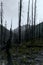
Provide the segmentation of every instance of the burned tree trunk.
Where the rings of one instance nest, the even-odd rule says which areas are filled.
[[[0,49],[4,50],[4,48],[7,55],[7,63],[8,61],[7,65],[13,65],[11,55],[10,51],[12,39],[12,30],[11,28],[10,30],[10,34],[9,38],[7,42],[4,41],[3,43],[7,45],[5,45]],[[11,27],[12,28],[12,24]]]
[[[8,22],[5,22],[5,26],[4,33],[4,37],[3,41],[6,41],[6,25],[7,27],[6,23]]]
[[[7,42],[6,51],[7,55],[7,59],[8,63],[7,65],[13,65],[11,55],[9,49],[11,48],[12,36],[12,22],[11,24],[10,35],[9,40]]]
[[[2,46],[3,42],[2,44],[3,40],[3,3],[1,1],[1,42],[0,47],[2,47]],[[2,56],[1,55],[1,60],[2,60]],[[1,61],[1,65],[2,65],[2,63]]]
[[[32,1],[32,35],[31,36],[33,41],[33,0]]]
[[[26,28],[25,33],[25,37],[26,43],[29,39],[29,18],[30,6],[30,0],[29,0],[28,4],[28,8],[27,19],[27,24],[25,28]]]
[[[40,39],[40,22],[39,24],[39,41]]]
[[[34,40],[35,38],[35,30],[36,18],[36,6],[37,0],[35,0],[35,4],[34,11]]]
[[[3,26],[2,28],[3,24],[3,3],[1,1],[1,45],[2,47],[2,43],[3,39],[2,40],[3,32]]]
[[[20,0],[20,5],[19,16],[19,45],[21,42],[21,18],[22,6],[22,0]]]
[[[13,64],[10,52],[9,53],[9,49],[6,49],[7,57],[7,61],[8,61],[7,65],[13,65]]]

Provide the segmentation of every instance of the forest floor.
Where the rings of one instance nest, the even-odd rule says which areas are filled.
[[[43,65],[43,40],[34,40],[34,41],[32,40],[28,42],[23,42],[23,43],[22,42],[20,46],[15,46],[14,44],[10,50],[11,56],[12,57],[12,60],[14,65]],[[1,55],[3,55],[4,58],[6,58],[7,55],[6,55],[6,53],[5,54],[3,50]],[[36,45],[36,47],[33,46],[33,45]],[[30,45],[30,48],[29,45]],[[37,46],[37,45],[39,45]],[[40,46],[38,47],[38,46]],[[5,60],[5,61],[7,61]],[[32,45],[32,46],[31,45]],[[41,47],[42,46],[42,47]]]
[[[12,57],[15,65],[43,65],[43,40],[37,40],[33,41],[30,41],[26,43],[25,42],[23,43],[18,47],[13,47],[12,50]],[[32,43],[32,47],[31,45]],[[30,48],[29,46],[30,44]]]

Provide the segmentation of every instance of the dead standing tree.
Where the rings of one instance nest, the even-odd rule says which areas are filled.
[[[33,42],[33,22],[34,24],[33,19],[33,0],[32,1],[32,23],[31,34],[31,46]]]
[[[3,24],[3,3],[1,1],[1,42],[0,46],[2,47],[3,43],[2,44],[3,38],[3,26],[2,28]],[[1,56],[1,65],[2,65],[2,54]]]
[[[12,36],[12,24],[11,22],[10,34],[9,40],[7,42],[6,51],[7,55],[7,59],[8,63],[7,65],[13,65],[11,55],[9,49],[11,48]]]
[[[34,40],[35,38],[35,31],[36,19],[36,6],[37,0],[35,0],[34,12]]]
[[[35,38],[35,30],[36,18],[36,0],[35,1],[35,5],[33,10],[33,0],[32,1],[32,44],[34,42]],[[33,25],[34,23],[34,27]],[[33,14],[34,14],[34,15],[33,16]]]
[[[22,6],[22,0],[20,0],[20,5],[19,16],[19,45],[21,42],[21,18]]]
[[[28,7],[27,18],[27,24],[25,28],[26,28],[25,33],[25,37],[26,43],[29,39],[29,18],[30,6],[30,0],[28,2]]]
[[[8,41],[4,42],[6,41],[2,42],[5,44],[2,48],[1,46],[1,50],[5,50],[5,51],[7,55],[7,61],[8,61],[7,65],[13,65],[13,64],[11,56],[10,51],[9,51],[11,47],[12,37],[12,25],[11,23],[10,34]]]
[[[32,41],[33,39],[33,0],[32,1]]]
[[[40,22],[39,24],[39,41],[40,39]]]
[[[5,26],[4,33],[4,37],[3,42],[6,41],[6,33],[7,21],[5,21]]]
[[[3,3],[1,1],[1,45],[2,47],[2,42],[3,40],[2,41],[3,31],[3,26],[2,28],[3,24]]]

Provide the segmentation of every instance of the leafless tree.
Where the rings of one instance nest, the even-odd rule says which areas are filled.
[[[2,43],[3,39],[2,40],[3,36],[3,26],[2,28],[3,24],[3,3],[1,1],[1,45],[2,47]],[[1,60],[2,60],[2,56],[1,55]],[[2,65],[2,63],[1,61],[1,65]]]
[[[39,41],[40,39],[40,22],[39,24]]]
[[[3,41],[6,41],[6,34],[7,32],[6,31],[7,27],[6,29],[7,25],[7,21],[5,21],[5,24],[4,35]]]
[[[11,48],[12,38],[12,24],[11,22],[10,34],[8,41],[5,43],[7,44],[6,47],[7,58],[8,64],[6,65],[13,65],[13,64],[11,56],[9,49]]]
[[[21,19],[22,7],[22,0],[20,0],[20,4],[19,15],[19,45],[21,42]]]
[[[1,46],[2,44],[3,39],[2,41],[3,32],[3,26],[2,28],[3,24],[3,3],[1,1]]]
[[[7,61],[8,61],[7,65],[13,65],[13,64],[10,51],[9,51],[11,47],[12,41],[12,25],[11,23],[10,34],[8,41],[5,41],[2,43],[6,44],[2,46],[4,47],[1,47],[1,50],[5,50],[5,51],[7,55]]]
[[[32,40],[33,38],[33,0],[32,1]]]
[[[28,8],[27,19],[27,27],[29,24],[29,19],[30,7],[30,0],[29,0],[28,4]]]
[[[29,18],[30,6],[30,0],[28,2],[28,7],[27,18],[27,24],[25,28],[26,28],[25,31],[25,40],[28,41],[29,39]]]
[[[35,38],[35,30],[36,18],[36,6],[37,0],[35,0],[34,11],[34,40]]]

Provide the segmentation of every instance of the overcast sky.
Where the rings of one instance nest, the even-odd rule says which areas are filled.
[[[19,0],[0,0],[0,3],[1,3],[1,1],[3,1],[3,19],[4,21],[3,21],[3,24],[5,24],[5,19],[7,21],[7,27],[8,29],[10,28],[11,20],[12,20],[13,27],[12,27],[14,29],[18,27],[18,20],[19,20],[19,17],[18,14],[19,14]],[[36,23],[42,22],[41,21],[43,21],[43,0],[37,0],[37,15],[36,15],[36,19],[38,19],[36,20]],[[22,18],[21,18],[22,19],[22,22],[21,23],[22,25],[26,24],[27,21],[27,11],[28,11],[28,0],[23,0],[23,4],[22,5],[23,8],[22,8]],[[31,12],[31,4],[30,4],[30,12]],[[30,13],[30,19],[31,19],[31,13]],[[32,1],[32,0],[29,0]],[[32,3],[32,2],[31,2]]]

